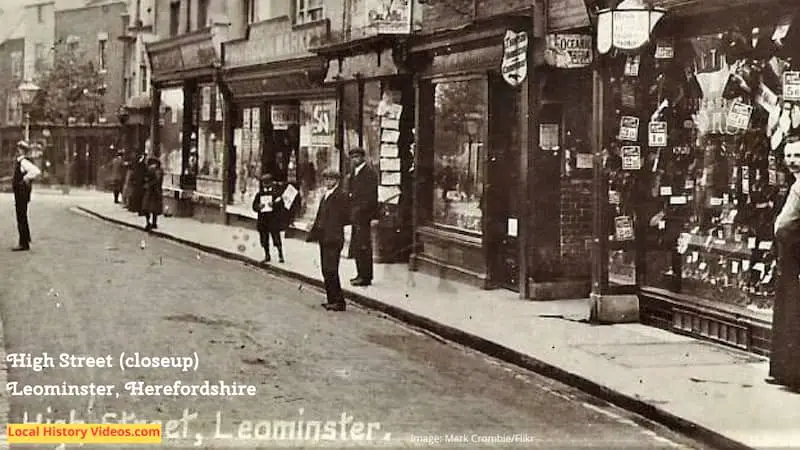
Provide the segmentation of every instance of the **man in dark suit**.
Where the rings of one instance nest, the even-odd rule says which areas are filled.
[[[325,192],[320,202],[315,220],[308,236],[308,241],[315,241],[319,243],[321,268],[327,298],[327,302],[322,305],[327,311],[344,311],[346,306],[339,276],[339,264],[344,242],[344,227],[348,222],[348,195],[340,188],[341,175],[334,171],[326,171],[322,176],[325,188]]]
[[[367,163],[364,149],[356,147],[349,151],[352,170],[348,184],[351,208],[350,219],[352,226],[350,253],[355,260],[357,272],[357,276],[350,280],[353,286],[367,286],[371,284],[373,279],[373,255],[371,231],[371,221],[377,219],[378,207],[378,176],[376,171]]]
[[[28,218],[28,206],[31,196],[33,180],[39,176],[42,171],[28,159],[28,153],[30,149],[30,145],[24,141],[17,142],[17,155],[12,182],[12,187],[14,195],[16,215],[19,237],[18,246],[13,249],[13,251],[26,251],[30,249],[31,239]]]

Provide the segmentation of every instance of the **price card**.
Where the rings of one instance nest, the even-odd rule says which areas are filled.
[[[710,200],[710,205],[713,206],[721,206],[723,203],[723,199],[719,197],[712,197]]]
[[[757,248],[757,239],[754,237],[749,237],[748,240],[748,249],[752,250]]]
[[[618,139],[625,141],[638,141],[639,118],[632,116],[621,116],[620,127]]]
[[[739,261],[737,261],[735,260],[731,262],[731,273],[735,274],[739,273]]]
[[[615,227],[615,239],[618,241],[630,241],[634,240],[634,232],[633,221],[630,216],[619,216],[614,219]]]
[[[748,271],[750,268],[750,261],[748,260],[743,260],[741,265],[743,271]]]
[[[686,179],[684,184],[684,188],[687,189],[693,189],[695,185],[695,181],[692,179]]]
[[[661,187],[660,188],[660,195],[663,196],[671,196],[673,192],[671,186],[663,186]]]
[[[691,262],[697,262],[699,259],[699,252],[695,251],[693,251],[691,255]]]
[[[664,41],[659,41],[657,44],[655,54],[655,59],[674,59],[674,48],[672,43]]]
[[[686,205],[688,202],[688,198],[685,196],[672,196],[669,201],[671,205]]]
[[[624,146],[621,148],[622,158],[622,170],[640,170],[642,165],[641,150],[640,146]]]
[[[729,128],[740,130],[745,130],[749,128],[749,124],[753,109],[753,107],[737,100],[733,102],[727,116],[727,124]]]
[[[783,99],[789,101],[795,101],[800,100],[800,71],[788,71],[783,73]]]
[[[609,190],[608,193],[609,203],[612,204],[617,205],[621,203],[621,199],[620,194],[618,191],[613,190]]]
[[[624,76],[634,77],[638,77],[640,69],[641,63],[641,57],[638,55],[631,55],[627,57],[624,72]]]
[[[769,250],[771,249],[773,244],[772,241],[761,241],[758,246],[758,249],[761,250]]]
[[[667,122],[661,121],[655,121],[649,123],[649,127],[648,140],[650,147],[667,147]]]

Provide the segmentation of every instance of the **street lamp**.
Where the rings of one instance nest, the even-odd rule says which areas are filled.
[[[40,89],[38,86],[30,82],[25,82],[18,87],[20,97],[20,101],[25,111],[25,132],[24,137],[25,141],[30,141],[30,107],[33,103]]]
[[[607,7],[599,9],[595,12],[596,16],[597,49],[600,54],[606,54],[613,48],[623,51],[636,51],[648,43],[653,29],[666,13],[665,9],[652,7],[646,4],[641,0],[625,0],[615,7]],[[585,0],[588,8],[593,0]]]

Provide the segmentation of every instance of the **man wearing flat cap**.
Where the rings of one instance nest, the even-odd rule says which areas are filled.
[[[367,163],[364,148],[356,147],[349,151],[352,169],[348,185],[350,200],[350,218],[352,226],[350,253],[355,260],[357,272],[356,277],[350,280],[353,286],[370,286],[373,280],[373,255],[371,231],[371,221],[377,219],[378,207],[378,176],[376,171]]]
[[[26,141],[19,141],[16,146],[17,148],[17,155],[14,173],[12,181],[12,185],[15,201],[16,217],[18,228],[19,237],[18,246],[13,249],[13,251],[25,251],[30,250],[31,239],[27,213],[32,191],[32,181],[41,174],[40,169],[28,159],[28,153],[31,147]]]

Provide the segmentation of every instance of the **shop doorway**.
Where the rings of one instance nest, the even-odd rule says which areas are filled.
[[[486,176],[487,180],[483,202],[485,222],[484,246],[487,258],[489,282],[491,286],[519,291],[519,246],[518,242],[520,202],[525,200],[526,196],[519,191],[521,174],[520,165],[521,141],[520,137],[519,116],[521,97],[519,91],[506,83],[498,74],[489,78],[488,148],[485,150],[478,148],[477,152],[486,151]]]

